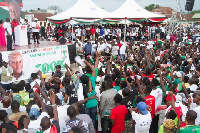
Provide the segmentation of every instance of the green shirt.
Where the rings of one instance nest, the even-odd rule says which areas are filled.
[[[192,125],[186,125],[185,127],[179,128],[181,129],[177,132],[180,133],[200,133],[200,126]]]
[[[180,83],[180,79],[176,79],[176,77],[172,83],[176,85]]]
[[[99,69],[95,68],[96,74],[96,78],[98,75],[98,70]],[[90,78],[91,78],[92,74],[88,73],[85,74]]]
[[[117,91],[117,93],[120,89],[120,86],[116,86],[112,89],[116,89]]]
[[[92,87],[92,91],[90,92],[88,92],[88,97],[94,96],[96,93],[95,88],[95,84],[96,78],[92,76],[90,78]],[[95,99],[91,99],[90,101],[89,99],[85,105],[86,108],[92,108],[96,106],[97,106],[97,100]]]

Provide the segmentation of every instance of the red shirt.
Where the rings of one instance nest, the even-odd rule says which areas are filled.
[[[143,77],[147,77],[151,80],[150,81],[154,78],[154,76],[152,72],[149,76],[143,73],[142,76]]]
[[[121,48],[122,44],[120,43],[118,43],[119,50]]]
[[[113,108],[110,116],[110,119],[114,119],[115,120],[114,124],[112,128],[112,133],[120,133],[124,131],[125,131],[125,117],[127,113],[128,115],[128,113],[127,109],[125,105],[121,105],[119,106],[115,106],[117,107]]]
[[[92,35],[95,34],[95,28],[91,28],[93,29],[90,29],[90,31]]]
[[[62,32],[64,32],[62,30],[58,30],[58,35],[61,36],[62,36]]]
[[[16,21],[16,22],[13,21],[11,22],[13,27],[12,28],[12,32],[14,32],[14,27],[17,27],[19,24],[20,23]]]
[[[151,107],[152,111],[149,113],[151,113],[151,117],[154,118],[155,112],[155,97],[151,95],[147,95],[149,96],[145,96],[145,102],[147,105]]]

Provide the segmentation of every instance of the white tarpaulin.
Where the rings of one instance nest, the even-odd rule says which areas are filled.
[[[166,16],[156,14],[148,11],[140,6],[134,1],[136,0],[126,0],[126,1],[121,7],[116,10],[112,12],[111,13],[109,17],[110,18],[126,18],[124,17],[131,18],[142,18],[146,19],[151,18],[162,18]]]
[[[64,20],[72,18],[107,18],[109,16],[109,12],[106,11],[102,9],[93,3],[92,0],[79,0],[76,4],[67,10],[57,15],[50,17],[49,18],[49,19],[54,20]]]

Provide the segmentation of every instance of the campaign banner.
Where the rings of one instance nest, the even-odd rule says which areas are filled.
[[[61,65],[62,70],[65,70],[65,63],[67,63],[70,67],[70,62],[69,58],[68,47],[67,45],[63,45],[59,46],[55,46],[43,48],[31,49],[15,51],[9,51],[1,52],[2,56],[2,60],[8,62],[8,65],[12,67],[13,71],[13,81],[18,81],[30,78],[31,74],[32,73],[36,73],[39,69],[42,73],[47,74],[53,72],[55,72],[55,66],[57,65]]]
[[[22,11],[23,5],[23,1],[21,0],[0,0],[0,19],[4,20],[5,22],[6,18],[10,18],[12,22],[13,19],[15,19],[19,22],[23,22],[24,14]]]
[[[15,2],[19,4],[20,7],[23,7],[23,3],[22,0],[0,0],[0,6],[10,6],[8,5],[12,2]]]

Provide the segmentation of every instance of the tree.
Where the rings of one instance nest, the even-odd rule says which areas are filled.
[[[189,13],[191,14],[200,13],[200,10],[194,10]]]
[[[157,4],[150,4],[149,6],[145,6],[145,9],[149,11],[152,11],[153,9],[157,9],[161,6]]]
[[[62,10],[59,6],[53,5],[47,8],[50,10],[54,10],[55,12],[55,14],[62,12]]]

